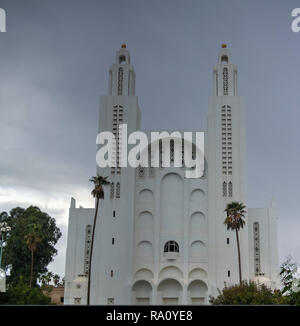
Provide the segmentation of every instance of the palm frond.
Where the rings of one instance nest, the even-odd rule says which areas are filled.
[[[225,211],[227,216],[224,221],[224,223],[227,227],[228,230],[239,230],[244,227],[245,223],[246,223],[244,217],[245,219],[246,209],[245,211],[246,206],[242,203],[236,202],[232,202],[227,204]]]
[[[104,177],[99,175],[95,176],[94,176],[89,179],[90,182],[94,183],[95,186],[91,193],[94,198],[103,199],[104,199],[104,191],[103,186],[110,184],[111,183],[107,180],[108,176]]]

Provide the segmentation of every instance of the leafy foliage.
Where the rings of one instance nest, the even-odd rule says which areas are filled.
[[[45,294],[41,287],[37,287],[30,288],[24,281],[22,277],[20,277],[18,283],[14,285],[9,286],[7,292],[0,293],[0,304],[21,305],[28,305],[26,304],[35,305],[48,305],[51,301],[50,297]]]
[[[219,295],[215,298],[211,296],[209,300],[211,304],[216,305],[261,305],[284,304],[289,304],[289,299],[282,295],[281,290],[275,290],[273,291],[269,288],[262,284],[258,284],[252,281],[248,282],[243,280],[242,284],[230,286],[230,287],[225,286],[225,287],[221,292],[218,288]]]
[[[25,283],[29,285],[32,273],[32,285],[35,285],[38,278],[47,272],[47,267],[57,253],[55,246],[61,235],[60,229],[56,226],[55,219],[50,217],[47,213],[41,211],[38,207],[31,206],[26,209],[18,207],[11,210],[8,214],[4,212],[0,215],[2,219],[6,221],[12,230],[7,235],[3,255],[3,265],[6,270],[10,268],[10,275],[7,279],[9,284],[17,285],[19,281],[19,277],[22,276]],[[34,264],[31,272],[32,258],[32,251],[34,251]]]
[[[283,287],[282,293],[285,294],[288,299],[290,304],[300,306],[300,280],[297,272],[298,268],[296,262],[292,262],[292,257],[288,257],[286,261],[281,265],[280,269],[280,273],[281,283]]]
[[[94,198],[100,199],[104,199],[104,194],[103,185],[107,185],[111,183],[106,179],[109,177],[103,177],[99,175],[96,176],[94,176],[88,181],[92,181],[90,182],[94,183],[94,188],[91,193],[92,194]]]
[[[283,286],[283,293],[286,293],[290,291],[293,285],[295,276],[297,272],[297,265],[296,263],[292,261],[292,257],[290,255],[285,262],[284,261],[280,268],[280,272],[281,282]]]
[[[228,204],[225,210],[227,214],[224,224],[227,226],[227,230],[240,230],[245,224],[245,222],[244,217],[246,212],[245,208],[246,208],[242,203],[236,202],[232,202]]]
[[[54,286],[55,287],[63,287],[65,283],[65,278],[62,278],[62,280],[58,274],[54,274],[51,272],[47,272],[47,273],[40,276],[39,279],[39,280],[43,287],[44,286],[52,286],[51,284],[51,280]]]

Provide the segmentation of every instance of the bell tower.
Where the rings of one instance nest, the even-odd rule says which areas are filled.
[[[116,56],[116,62],[111,67],[109,73],[110,74],[109,81],[109,95],[114,96],[135,96],[135,73],[133,67],[130,63],[130,57],[129,52],[126,47],[126,44],[122,44],[121,49],[117,51]]]
[[[241,202],[246,206],[246,160],[245,119],[244,102],[242,97],[238,96],[237,91],[237,68],[231,61],[231,56],[226,44],[223,44],[219,53],[217,63],[213,70],[213,96],[209,97],[208,120],[208,144],[206,148],[210,148],[207,155],[208,163],[208,205],[210,219],[209,223],[210,243],[209,247],[210,253],[210,271],[217,274],[212,277],[216,280],[215,287],[220,288],[224,286],[224,280],[229,284],[238,283],[238,266],[236,242],[232,231],[227,231],[225,224],[224,226],[225,215],[224,211],[228,203],[235,201]],[[248,224],[246,223],[244,229],[240,231],[240,243],[242,255],[242,275],[243,279],[248,279],[249,275]]]
[[[215,67],[213,72],[214,78],[214,96],[237,96],[237,68],[231,62],[231,56],[226,44],[222,44],[222,50],[219,52],[218,63]]]
[[[129,302],[131,293],[132,264],[133,252],[135,201],[135,168],[121,165],[121,153],[127,151],[124,143],[128,141],[126,135],[140,129],[141,112],[138,103],[138,99],[135,95],[135,75],[134,68],[130,63],[130,55],[124,43],[116,54],[116,58],[109,70],[109,86],[108,95],[100,97],[99,133],[109,131],[113,133],[116,139],[116,146],[113,150],[113,155],[116,160],[116,167],[109,167],[101,168],[97,165],[97,173],[108,177],[110,184],[106,189],[105,199],[102,203],[99,222],[96,227],[94,262],[91,273],[92,282],[91,303],[110,304],[125,304]],[[126,126],[126,131],[121,126]]]

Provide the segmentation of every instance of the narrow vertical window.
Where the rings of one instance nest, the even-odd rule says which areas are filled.
[[[228,270],[227,275],[228,273],[228,277],[230,277],[230,270]]]
[[[223,95],[228,95],[228,68],[226,67],[224,68],[223,69]]]
[[[254,244],[254,261],[255,271],[255,275],[259,275],[261,273],[261,269],[260,252],[260,236],[259,223],[257,222],[256,221],[253,225]]]
[[[155,171],[153,167],[149,167],[149,175],[150,177],[154,177],[155,175]]]
[[[229,244],[229,238],[227,238],[227,244]]]
[[[115,243],[115,238],[112,238],[112,245],[116,244]]]
[[[228,196],[231,197],[233,196],[233,186],[231,180],[228,185]]]
[[[172,140],[174,139],[170,140],[170,162],[174,162],[174,149],[175,145],[174,144],[174,140]]]
[[[110,273],[111,278],[112,278],[114,274],[113,270],[111,270]]]
[[[123,91],[123,67],[120,67],[118,70],[118,95],[122,95]]]
[[[160,168],[163,168],[163,146],[161,138],[159,141],[159,164]]]
[[[182,156],[182,167],[183,169],[185,165],[184,156],[184,139],[182,139],[182,154],[181,152]]]
[[[110,191],[110,198],[114,198],[114,184],[112,181]]]
[[[87,225],[85,231],[85,245],[84,262],[84,271],[85,275],[88,275],[89,271],[89,263],[90,251],[91,237],[92,229],[91,225]]]
[[[141,178],[145,177],[145,168],[141,166],[139,166],[138,169],[138,174],[139,178]]]
[[[223,185],[222,193],[223,191],[223,197],[226,197],[227,195],[227,184],[224,180]]]
[[[116,217],[116,213],[114,209],[113,213],[113,217]]]
[[[120,182],[117,182],[116,187],[116,198],[120,198]]]

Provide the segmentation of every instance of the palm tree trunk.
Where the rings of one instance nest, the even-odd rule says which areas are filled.
[[[32,248],[31,253],[31,264],[30,279],[30,289],[32,286],[33,270],[34,262],[34,252]]]
[[[241,285],[242,283],[242,279],[241,264],[240,248],[239,239],[238,231],[236,228],[236,238],[237,242],[238,256],[239,272],[239,279]]]
[[[91,279],[92,261],[93,250],[95,231],[97,218],[98,212],[99,202],[99,198],[97,198],[96,201],[96,207],[94,219],[93,226],[91,244],[90,249],[89,264],[88,277],[87,296],[87,305],[90,305],[90,287]]]

